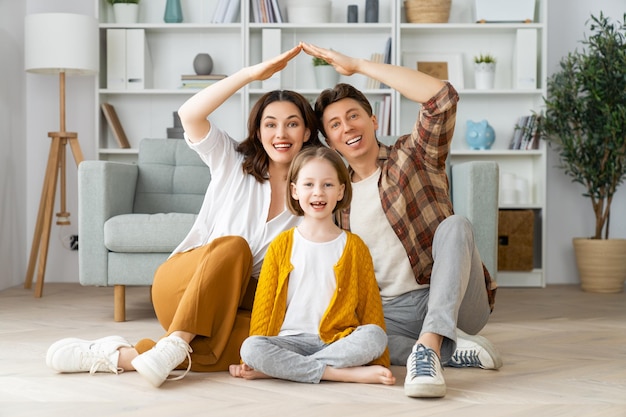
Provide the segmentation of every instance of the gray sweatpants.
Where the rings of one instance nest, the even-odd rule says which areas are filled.
[[[251,336],[244,341],[241,347],[241,355],[242,361],[254,369],[272,377],[299,382],[319,383],[321,379],[326,366],[331,366],[335,368],[344,368],[364,365],[380,357],[384,352],[387,346],[387,335],[379,325],[370,324],[357,327],[351,334],[327,345],[315,334],[305,334],[290,336]]]
[[[411,291],[383,304],[392,365],[405,365],[413,346],[421,333],[429,332],[444,336],[441,352],[441,360],[442,364],[448,361],[456,349],[456,327],[470,334],[476,334],[487,324],[490,313],[481,259],[475,244],[471,223],[464,216],[454,215],[444,220],[438,227],[435,233],[433,243],[433,256],[434,262],[429,288]]]

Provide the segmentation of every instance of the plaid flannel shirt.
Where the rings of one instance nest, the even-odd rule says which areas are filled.
[[[420,284],[429,284],[433,265],[432,250],[432,243],[436,229],[443,220],[454,213],[450,197],[446,163],[455,126],[458,92],[447,82],[446,86],[427,102],[421,105],[416,123],[411,134],[401,136],[392,147],[379,143],[378,164],[382,170],[378,185],[383,209],[389,222],[405,249],[416,280]],[[485,283],[491,309],[493,310],[497,285],[483,264]],[[339,216],[340,227],[350,231],[350,208],[342,211]]]

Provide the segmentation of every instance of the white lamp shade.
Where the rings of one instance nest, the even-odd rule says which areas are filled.
[[[25,19],[25,70],[32,73],[55,74],[62,72],[69,74],[82,75],[97,74],[99,67],[99,50],[98,21],[93,17],[77,14],[61,13],[28,14]]]

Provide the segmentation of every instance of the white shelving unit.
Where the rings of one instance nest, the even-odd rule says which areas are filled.
[[[281,50],[285,50],[303,41],[334,49],[357,57],[368,58],[375,52],[384,52],[388,38],[392,41],[392,63],[410,66],[415,65],[402,60],[408,54],[441,54],[458,58],[463,83],[458,88],[460,99],[450,161],[456,163],[471,160],[496,160],[500,165],[500,171],[513,173],[526,181],[531,192],[530,203],[501,205],[506,210],[527,209],[535,213],[534,269],[523,272],[499,271],[497,276],[500,286],[544,286],[543,263],[545,256],[546,210],[546,150],[543,142],[538,150],[509,150],[508,145],[519,117],[540,109],[546,92],[547,58],[547,0],[536,0],[535,20],[531,23],[493,23],[479,24],[473,22],[473,0],[453,0],[449,24],[407,24],[402,1],[396,0],[379,0],[379,23],[346,23],[347,5],[358,4],[360,22],[364,22],[365,0],[332,0],[331,22],[323,24],[267,24],[251,23],[250,0],[241,0],[239,16],[235,23],[211,24],[218,1],[182,0],[184,21],[170,25],[163,21],[166,0],[141,0],[139,23],[128,25],[113,24],[112,8],[106,0],[96,0],[99,13],[101,41],[101,72],[97,82],[96,137],[99,159],[134,161],[139,140],[146,137],[166,137],[166,129],[173,126],[173,113],[194,91],[179,88],[181,74],[194,74],[192,63],[197,53],[206,52],[212,56],[214,64],[213,73],[231,74],[243,66],[260,62],[262,55],[262,29],[269,28],[281,29]],[[132,91],[107,89],[106,30],[115,28],[144,29],[151,57],[152,88]],[[260,82],[244,87],[210,117],[234,137],[243,138],[250,106],[265,92]],[[517,30],[531,28],[537,31],[537,89],[516,90],[513,73]],[[394,135],[410,132],[417,113],[417,105],[390,89],[366,89],[367,78],[357,75],[349,78],[341,76],[340,82],[349,82],[365,92],[374,101],[390,95],[392,105],[390,133]],[[281,88],[295,90],[314,100],[320,90],[316,88],[311,57],[301,53],[281,74]],[[475,90],[473,76],[473,57],[487,51],[497,58],[495,89],[491,90]],[[466,124],[468,120],[478,121],[487,119],[496,132],[496,140],[490,150],[470,150],[465,141]],[[113,103],[132,148],[120,150],[100,111],[101,102]],[[287,0],[278,0],[285,17]]]

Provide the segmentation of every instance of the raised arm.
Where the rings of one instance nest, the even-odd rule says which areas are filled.
[[[399,92],[407,98],[418,103],[424,103],[434,96],[443,86],[443,81],[418,71],[405,67],[373,62],[365,59],[354,58],[335,51],[323,48],[307,43],[301,43],[303,50],[309,55],[324,59],[334,67],[336,71],[343,75],[352,75],[356,73],[364,75],[375,79],[389,86]]]
[[[303,48],[299,45],[285,52],[278,56],[258,64],[243,68],[231,75],[201,90],[190,98],[179,108],[178,113],[183,127],[190,141],[194,142],[199,141],[209,132],[211,126],[208,116],[241,88],[250,82],[268,79],[275,73],[285,68],[290,60],[301,52]]]

